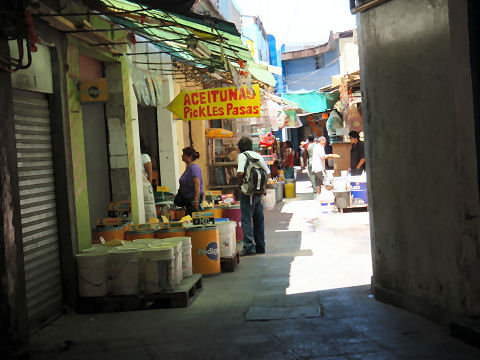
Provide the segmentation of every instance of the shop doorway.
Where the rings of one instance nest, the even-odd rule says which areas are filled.
[[[97,218],[106,217],[108,212],[108,206],[112,199],[111,190],[111,184],[109,164],[108,131],[105,114],[105,105],[101,103],[82,104],[82,109],[84,132],[85,158],[86,162],[90,223],[93,228]]]
[[[157,111],[156,107],[138,106],[139,133],[141,139],[144,143],[152,162],[152,185],[154,189],[158,186],[161,186],[160,168],[159,155],[158,134]]]

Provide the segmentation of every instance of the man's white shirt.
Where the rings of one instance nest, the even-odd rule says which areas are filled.
[[[267,175],[270,174],[270,170],[262,156],[256,152],[252,151],[248,150],[250,151],[246,151],[252,158],[257,159],[258,159],[261,167],[266,171]],[[245,154],[241,152],[238,156],[238,162],[237,173],[243,173],[245,169],[244,170],[247,158]]]
[[[312,166],[312,171],[315,172],[320,172],[324,170],[324,159],[321,159],[326,156],[324,148],[325,147],[320,144],[316,144],[313,149]]]

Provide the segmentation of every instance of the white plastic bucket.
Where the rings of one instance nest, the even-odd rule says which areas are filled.
[[[78,279],[79,295],[82,297],[97,297],[106,296],[108,292],[108,277],[107,254],[106,249],[103,251],[92,250],[76,255],[78,272]]]
[[[235,255],[236,247],[236,238],[235,234],[236,222],[232,221],[224,221],[216,223],[218,229],[220,246],[220,257],[232,257]]]
[[[175,286],[174,269],[174,260],[175,258],[173,246],[166,245],[159,247],[142,249],[141,252],[144,268],[143,275],[144,273],[144,288],[146,293],[156,293],[171,289]]]
[[[262,197],[262,202],[265,210],[273,210],[276,202],[275,189],[266,189],[266,195]]]
[[[155,239],[149,238],[145,239],[136,239],[132,241],[134,245],[142,245],[147,246],[152,243]]]
[[[333,177],[333,184],[334,190],[344,191],[346,190],[347,182],[347,178],[341,177]]]
[[[127,246],[123,246],[111,250],[108,255],[108,259],[110,271],[112,290],[112,294],[117,295],[137,295],[140,291],[140,270],[139,251],[142,247]]]
[[[189,277],[192,276],[193,271],[192,264],[192,252],[191,237],[179,237],[175,239],[181,240],[182,244],[182,268],[183,278]]]
[[[178,285],[182,282],[183,278],[182,257],[183,256],[182,241],[177,238],[168,238],[166,239],[157,239],[152,242],[150,246],[153,248],[157,247],[168,246],[168,245],[173,246],[175,258],[174,259],[174,285]]]

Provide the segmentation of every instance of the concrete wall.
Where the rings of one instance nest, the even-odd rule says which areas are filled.
[[[431,0],[394,0],[359,15],[360,52],[368,183],[371,223],[372,249],[375,297],[439,321],[446,321],[459,314],[480,315],[480,276],[479,209],[471,85],[468,57],[468,39],[465,1]]]

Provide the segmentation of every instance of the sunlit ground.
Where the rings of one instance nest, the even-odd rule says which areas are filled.
[[[285,290],[287,295],[308,292],[370,284],[372,272],[372,265],[370,247],[369,220],[368,212],[352,213],[323,213],[319,201],[315,200],[293,200],[285,203],[281,212],[293,214],[287,230],[292,231],[301,231],[301,250],[310,250],[313,256],[296,256],[291,264],[289,287]],[[312,193],[312,189],[307,186],[311,183],[305,181],[297,181],[297,195],[307,198],[306,193]]]

